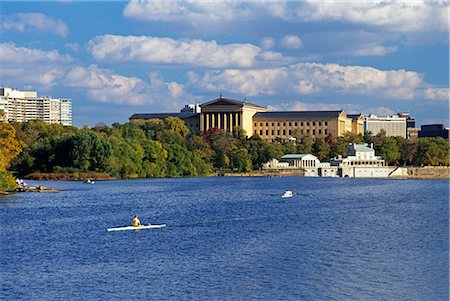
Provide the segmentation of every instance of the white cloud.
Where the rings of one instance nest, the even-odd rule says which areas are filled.
[[[252,17],[252,12],[245,3],[234,1],[172,1],[145,1],[133,0],[128,3],[123,12],[124,16],[144,21],[165,21],[169,22],[178,21],[185,21],[197,25],[212,22],[220,22],[238,19],[247,19]]]
[[[95,100],[107,103],[114,103],[134,105],[153,105],[160,109],[174,108],[178,108],[184,101],[192,99],[192,96],[185,92],[183,85],[173,82],[165,82],[156,71],[149,74],[149,83],[137,77],[128,77],[117,74],[111,70],[100,68],[94,64],[88,67],[75,67],[68,72],[64,80],[64,86],[80,89]]]
[[[287,49],[296,50],[294,49],[299,49],[301,48],[303,44],[301,39],[297,36],[293,35],[287,35],[282,38],[282,45]]]
[[[69,33],[68,29],[66,25],[63,21],[53,18],[41,13],[20,13],[9,16],[3,17],[3,20],[0,24],[0,31],[6,31],[10,30],[22,32],[33,32],[33,31],[53,33],[65,37]]]
[[[447,1],[427,1],[423,0],[407,1],[391,1],[379,0],[377,1],[354,1],[350,2],[326,1],[308,1],[305,6],[300,6],[294,14],[299,20],[315,22],[328,21],[339,21],[388,29],[389,31],[400,32],[433,31],[448,31],[448,5]]]
[[[282,60],[281,54],[262,51],[259,47],[249,44],[230,44],[222,45],[213,40],[207,41],[196,39],[183,39],[177,40],[169,38],[161,38],[146,36],[130,36],[105,35],[94,38],[88,42],[88,50],[95,59],[106,61],[129,61],[162,64],[176,64],[211,67],[215,68],[232,67],[250,67],[255,65],[258,59],[264,60]]]
[[[214,71],[206,71],[202,77],[193,72],[188,73],[189,82],[188,85],[194,87],[199,90],[203,90],[217,92],[225,92],[223,91],[242,94],[247,96],[264,95],[273,95],[281,92],[277,89],[284,84],[281,83],[288,80],[289,73],[283,68],[278,68],[274,69],[252,70],[243,70],[229,69],[222,72]]]
[[[196,26],[200,26],[206,23],[226,23],[230,21],[251,20],[269,17],[290,22],[341,22],[383,28],[393,32],[442,31],[448,31],[448,1],[428,1],[424,0],[406,1],[388,1],[382,0],[360,1],[284,1],[277,2],[263,1],[220,1],[216,0],[204,1],[184,1],[180,0],[166,1],[147,1],[133,0],[124,8],[124,16],[144,21],[186,22]]]
[[[269,37],[266,37],[261,40],[261,47],[264,49],[270,49],[274,47],[275,43],[274,39]]]
[[[63,75],[73,60],[70,56],[62,55],[55,51],[45,51],[21,47],[17,47],[11,43],[2,43],[0,46],[0,66],[1,64],[0,81],[4,84],[17,85],[29,85],[38,87],[44,91],[48,90],[51,86],[56,85]]]
[[[450,92],[449,88],[428,88],[423,91],[423,94],[425,98],[425,99],[432,100],[437,100],[450,102]]]
[[[338,93],[342,95],[357,95],[373,97],[375,95],[390,99],[413,99],[424,84],[422,75],[416,72],[401,70],[381,70],[370,67],[356,66],[343,66],[335,64],[300,63],[278,68],[242,70],[230,69],[219,71],[206,71],[202,76],[192,72],[188,74],[189,80],[189,85],[197,89],[215,92],[228,91],[249,96],[264,95],[306,95],[317,94],[330,95]]]

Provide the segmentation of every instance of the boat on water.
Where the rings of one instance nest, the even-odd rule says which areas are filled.
[[[288,198],[293,196],[294,194],[292,190],[287,190],[282,194],[282,198]]]
[[[134,230],[151,229],[157,228],[161,228],[166,227],[166,224],[149,224],[149,225],[131,226],[124,226],[112,228],[107,228],[107,230],[108,232],[115,231]]]
[[[89,179],[84,182],[87,184],[95,184],[95,180],[91,180]]]

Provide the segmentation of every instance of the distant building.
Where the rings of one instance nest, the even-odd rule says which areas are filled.
[[[419,136],[420,128],[415,128],[416,127],[412,128],[407,128],[407,138],[410,139],[417,139]]]
[[[8,121],[25,122],[30,120],[39,119],[47,123],[54,124],[59,123],[65,125],[72,125],[72,107],[70,99],[64,98],[38,97],[36,91],[21,91],[9,88],[0,88],[0,110],[5,111],[5,119]]]
[[[376,156],[372,145],[364,144],[349,144],[346,158],[338,157],[331,160],[330,161],[331,166],[338,166],[340,170],[339,173],[341,177],[387,177],[392,170],[386,167],[386,163],[380,156]]]
[[[272,111],[268,112],[266,107],[257,105],[249,102],[219,97],[219,98],[209,101],[200,105],[200,111],[192,107],[185,108],[179,113],[133,114],[130,118],[131,122],[141,119],[145,120],[155,118],[164,119],[170,116],[178,117],[184,120],[190,129],[196,132],[205,132],[211,129],[215,128],[230,132],[237,126],[245,130],[247,136],[257,135],[267,142],[271,142],[277,139],[288,141],[296,141],[297,138],[307,137],[318,138],[324,138],[331,134],[335,138],[343,135],[348,132],[356,134],[362,134],[364,130],[364,118],[361,114],[349,115],[342,111]]]
[[[415,129],[415,118],[414,118],[407,112],[400,112],[402,113],[398,113],[397,116],[406,118],[406,138],[409,139],[413,139],[417,138]]]
[[[364,121],[364,128],[365,126],[364,132],[370,132],[374,135],[378,134],[382,130],[386,131],[386,136],[398,136],[406,138],[406,117],[400,117],[396,115],[384,117],[379,117],[374,114],[368,115],[370,116],[365,116]]]
[[[343,136],[347,131],[356,134],[363,133],[363,115],[353,115],[353,118],[349,118],[346,113],[342,111],[273,111],[256,113],[253,119],[253,134],[257,134],[265,141],[271,142],[278,138],[280,139],[287,140],[292,137],[301,137],[324,138],[331,134],[334,137]]]
[[[280,160],[280,162],[284,162],[288,163],[290,167],[299,168],[304,170],[305,171],[304,175],[307,176],[318,176],[318,166],[320,162],[318,158],[315,156],[311,154],[287,154],[283,156],[282,156]]]
[[[177,117],[183,120],[188,128],[195,133],[199,133],[199,118],[201,110],[200,106],[197,104],[188,104],[178,113],[136,113],[132,115],[129,119],[132,123],[138,120],[142,120],[159,119],[164,120],[168,117]]]
[[[450,129],[445,127],[443,124],[431,124],[429,125],[422,125],[420,130],[419,133],[419,138],[432,137],[441,137],[447,139],[449,139],[449,133]]]

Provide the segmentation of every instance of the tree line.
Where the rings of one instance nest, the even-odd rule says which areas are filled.
[[[118,178],[142,178],[200,176],[211,174],[216,170],[233,170],[241,172],[260,169],[264,163],[273,158],[279,158],[288,153],[312,153],[323,162],[339,155],[346,156],[348,143],[373,143],[376,153],[391,165],[449,165],[449,141],[442,138],[423,138],[412,140],[406,140],[401,137],[387,137],[384,131],[374,136],[369,133],[358,135],[348,133],[341,137],[334,137],[330,135],[323,139],[297,136],[295,142],[276,139],[271,143],[264,142],[258,135],[247,138],[244,130],[237,127],[228,133],[216,128],[211,129],[199,136],[192,133],[181,119],[169,116],[166,120],[155,119],[122,124],[115,123],[111,126],[101,125],[91,128],[85,127],[79,128],[57,124],[47,124],[39,120],[20,123],[13,122],[9,123],[0,122],[0,186],[0,191],[4,191],[16,184],[11,172],[20,177],[36,172],[44,173],[55,172],[62,173],[95,172],[105,173]]]

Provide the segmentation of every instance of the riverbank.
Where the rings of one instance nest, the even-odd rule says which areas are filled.
[[[394,178],[425,179],[450,179],[450,167],[444,166],[435,167],[433,166],[427,166],[425,167],[398,167],[394,173],[389,177]],[[89,179],[102,180],[117,180],[117,178],[105,173],[33,173],[24,177],[25,179],[38,180],[74,180],[85,181]],[[283,170],[279,169],[277,170],[261,170],[245,172],[220,171],[209,175],[212,176],[231,176],[254,177],[269,177],[292,176],[304,176],[304,171],[301,169],[291,169]]]
[[[421,179],[450,179],[450,167],[446,166],[441,166],[437,167],[433,166],[427,166],[425,167],[398,167],[396,171],[389,178]],[[224,173],[219,173],[218,176],[231,176],[254,177],[267,177],[290,176],[304,176],[303,170],[299,169],[295,169],[283,170],[280,169],[276,170],[262,170],[239,173],[228,172]]]
[[[36,180],[74,180],[85,181],[89,179],[100,180],[113,180],[118,179],[106,173],[41,173],[37,172],[29,174],[24,177],[25,179]]]

